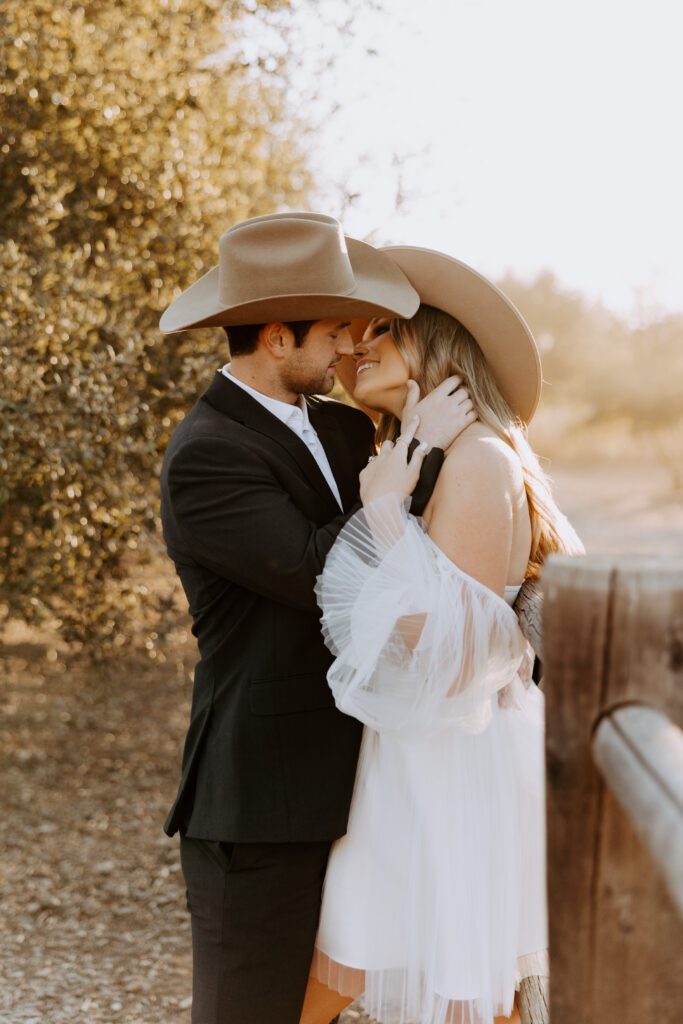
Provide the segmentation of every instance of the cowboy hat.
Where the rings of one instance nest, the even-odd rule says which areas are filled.
[[[525,423],[530,422],[538,405],[541,389],[541,365],[538,350],[530,330],[520,313],[502,291],[476,271],[460,261],[434,250],[407,246],[388,246],[379,250],[392,258],[419,293],[421,303],[443,310],[463,324],[476,340],[490,366],[499,388],[514,413]],[[337,376],[352,397],[355,380],[355,364],[346,356],[337,367]],[[366,317],[352,320],[350,332],[355,345],[359,344],[369,321]]]
[[[395,262],[372,246],[345,236],[338,220],[329,216],[305,213],[285,213],[257,217],[238,223],[222,234],[219,240],[219,263],[175,299],[160,318],[160,329],[166,334],[191,328],[221,325],[255,324],[276,321],[383,316],[409,317],[417,310],[419,297]]]
[[[504,293],[485,277],[461,261],[437,251],[413,246],[387,246],[380,250],[392,259],[419,293],[421,303],[440,309],[458,320],[476,340],[494,376],[499,389],[512,410],[523,422],[528,423],[534,415],[540,397],[542,378],[540,356],[531,331],[521,314]]]

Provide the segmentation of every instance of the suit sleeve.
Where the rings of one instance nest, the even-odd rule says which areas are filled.
[[[437,448],[432,448],[428,453],[423,461],[418,482],[412,494],[411,509],[411,514],[418,516],[422,515],[434,489],[445,458],[444,450]],[[410,458],[420,442],[414,438],[409,447]]]
[[[304,611],[319,612],[314,589],[315,580],[322,570],[325,558],[338,534],[353,511],[335,518],[323,527],[318,527],[299,510],[265,463],[238,446],[221,438],[203,437],[188,441],[177,451],[170,463],[168,477],[172,513],[189,551],[198,562],[218,574],[267,598]]]

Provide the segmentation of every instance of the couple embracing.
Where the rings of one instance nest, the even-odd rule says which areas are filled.
[[[193,1024],[326,1024],[363,992],[368,1013],[385,1024],[486,1024],[515,1015],[515,992],[522,976],[547,973],[543,795],[543,697],[530,678],[528,649],[512,606],[525,579],[535,578],[549,552],[579,550],[579,542],[557,507],[524,431],[537,406],[542,378],[537,348],[521,315],[496,286],[446,254],[410,247],[376,248],[344,235],[336,219],[292,212],[247,220],[222,234],[217,265],[175,300],[160,320],[163,332],[222,325],[231,355],[169,441],[161,478],[163,535],[187,597],[199,650],[180,786],[164,830],[178,833],[194,942]],[[338,374],[359,408],[326,399]]]

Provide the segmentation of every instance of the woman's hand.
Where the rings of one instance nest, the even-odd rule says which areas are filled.
[[[408,461],[408,449],[420,423],[419,417],[415,416],[396,442],[386,441],[382,444],[378,455],[371,458],[367,466],[360,474],[360,496],[364,507],[379,498],[391,493],[406,497],[411,494],[417,485],[423,460],[429,446],[425,443],[421,443]]]

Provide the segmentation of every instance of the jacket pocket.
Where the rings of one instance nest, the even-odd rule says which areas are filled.
[[[334,700],[323,673],[318,673],[287,677],[274,681],[251,684],[249,692],[250,710],[257,715],[280,715],[334,707]]]

